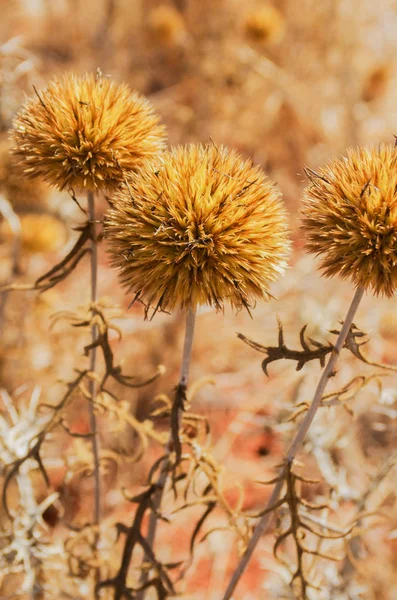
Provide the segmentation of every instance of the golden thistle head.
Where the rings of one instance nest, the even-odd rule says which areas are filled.
[[[338,275],[352,280],[355,285],[370,289],[377,295],[392,296],[397,286],[397,149],[390,144],[371,149],[361,148],[348,150],[346,157],[334,160],[317,172],[307,171],[311,183],[305,191],[302,213],[303,217],[302,225],[307,237],[306,244],[308,251],[322,256],[321,267],[327,277]]]
[[[14,121],[12,134],[14,155],[19,159],[21,168],[26,176],[32,178],[38,177],[59,188],[86,189],[115,188],[123,178],[123,171],[139,170],[145,160],[154,156],[164,149],[165,133],[149,102],[123,84],[117,84],[99,75],[87,75],[80,77],[68,73],[59,81],[52,81],[45,90],[29,100]]]
[[[192,145],[177,148],[162,155],[158,161],[151,161],[116,193],[112,208],[108,215],[106,228],[113,265],[119,268],[122,284],[149,306],[165,310],[180,308],[195,308],[200,305],[212,305],[221,310],[226,301],[238,309],[250,306],[255,298],[269,298],[269,285],[283,273],[289,249],[288,229],[280,195],[263,172],[249,161],[244,161],[235,151],[222,147]]]

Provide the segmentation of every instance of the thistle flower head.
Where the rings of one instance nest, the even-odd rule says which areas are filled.
[[[164,130],[148,101],[122,84],[117,84],[99,75],[88,75],[80,77],[68,73],[59,81],[52,81],[46,89],[30,100],[15,119],[12,136],[14,145],[13,151],[27,177],[34,178],[38,177],[59,188],[91,189],[116,187],[123,178],[123,171],[140,169],[145,159],[152,157],[164,148]]]
[[[235,151],[222,147],[191,145],[164,153],[158,161],[151,161],[137,174],[131,177],[128,189],[125,185],[116,194],[113,208],[109,213],[106,227],[113,265],[119,268],[122,284],[146,303],[159,309],[192,308],[205,304],[221,308],[227,300],[234,308],[248,307],[255,298],[269,298],[269,285],[282,274],[289,248],[286,220],[279,194],[261,170],[239,156]]]
[[[303,217],[302,224],[307,236],[307,247],[308,251],[322,256],[321,267],[327,277],[337,275],[351,279],[355,285],[370,289],[376,294],[392,296],[397,286],[397,149],[389,144],[372,149],[360,148],[348,150],[346,157],[332,161],[317,172],[307,171],[311,182],[305,193],[302,211]]]

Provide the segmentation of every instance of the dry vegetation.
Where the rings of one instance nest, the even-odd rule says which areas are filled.
[[[347,280],[322,278],[318,261],[303,251],[304,236],[297,223],[304,187],[312,183],[316,191],[305,196],[323,198],[322,185],[334,199],[323,165],[353,146],[392,144],[397,122],[396,7],[392,0],[268,0],[86,0],[17,0],[1,2],[0,43],[0,472],[2,496],[0,510],[0,599],[221,599],[392,600],[397,597],[396,556],[397,369],[395,287],[395,176],[384,175],[391,189],[375,203],[364,173],[358,196],[366,201],[357,240],[384,203],[389,235],[382,261],[373,272],[368,260],[346,263],[338,245],[331,248],[341,262],[330,274],[341,273]],[[143,201],[128,209],[128,197],[148,185],[141,154],[131,157],[124,148],[113,162],[114,139],[103,140],[105,156],[89,186],[77,171],[51,173],[51,148],[38,169],[47,181],[66,189],[49,188],[42,180],[24,179],[27,151],[18,137],[18,165],[10,159],[9,131],[28,94],[39,109],[36,120],[45,127],[48,101],[61,108],[59,87],[44,95],[48,83],[69,73],[95,75],[137,91],[134,102],[145,95],[167,131],[168,145],[204,143],[215,157],[222,146],[231,148],[260,167],[281,192],[289,217],[293,247],[289,270],[270,289],[272,297],[249,311],[200,307],[197,313],[188,386],[184,310],[189,304],[189,288],[178,289],[163,311],[155,280],[146,281],[143,265],[129,266],[149,289],[155,315],[140,301],[138,283],[126,296],[112,265],[101,228],[107,210],[123,197],[132,221]],[[326,363],[338,357],[333,347],[341,348],[336,370],[331,362],[329,387],[318,396],[318,411],[305,436],[294,445]],[[306,219],[314,252],[332,240],[333,215],[327,236],[316,235],[316,212],[306,203]],[[368,287],[350,329],[346,314],[354,293],[351,277],[360,287]],[[226,590],[244,556],[250,558],[232,597]],[[124,182],[118,201],[101,184],[104,166],[112,188]],[[151,115],[159,138],[148,154],[163,150],[162,130]],[[246,297],[233,289],[235,307],[246,307]],[[203,298],[216,305],[225,285]],[[92,284],[93,256],[98,264],[97,295]],[[129,187],[126,170],[139,171]],[[193,332],[192,313],[187,312],[187,331]],[[388,146],[387,154],[393,172],[394,150]],[[337,338],[345,318],[345,339]],[[363,154],[355,153],[357,173]],[[343,210],[337,227],[345,227]],[[187,246],[195,263],[195,247]]]

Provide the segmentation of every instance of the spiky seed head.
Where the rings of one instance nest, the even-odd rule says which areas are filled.
[[[245,21],[245,34],[251,41],[263,44],[273,44],[279,42],[283,38],[285,31],[285,20],[281,12],[271,5],[264,5],[248,15]]]
[[[145,160],[154,156],[165,148],[165,133],[149,102],[123,84],[117,84],[99,74],[90,74],[80,77],[67,73],[62,79],[51,82],[46,89],[30,99],[14,120],[12,136],[13,142],[13,152],[18,159],[25,175],[31,178],[38,177],[59,188],[86,189],[95,190],[99,188],[111,189],[117,186],[123,178],[123,172],[140,169]]]
[[[302,212],[303,217],[302,226],[306,233],[306,246],[308,251],[322,257],[321,267],[328,278],[336,275],[353,280],[355,285],[370,289],[377,295],[392,296],[397,286],[397,149],[391,145],[383,145],[376,148],[358,148],[348,150],[346,157],[334,160],[316,172],[306,170],[311,182],[305,191]]]
[[[115,195],[113,208],[108,213],[106,229],[113,265],[119,269],[122,284],[148,305],[160,309],[190,308],[194,310],[199,305],[212,305],[221,310],[226,301],[236,308],[249,307],[256,298],[269,298],[269,285],[283,273],[289,249],[288,228],[279,193],[263,172],[249,161],[245,161],[234,151],[223,147],[192,145],[165,152],[158,161],[151,161],[137,174],[131,177],[128,188],[124,185]]]

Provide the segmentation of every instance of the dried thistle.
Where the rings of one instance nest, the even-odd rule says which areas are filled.
[[[249,14],[245,22],[245,35],[252,41],[267,44],[273,44],[279,42],[283,37],[285,30],[285,21],[281,11],[270,5],[264,5],[253,12]]]
[[[115,188],[123,178],[123,171],[140,169],[145,159],[152,157],[164,148],[164,130],[148,101],[122,84],[117,84],[99,75],[88,74],[80,77],[67,73],[62,79],[51,82],[45,90],[29,101],[15,119],[12,136],[14,146],[13,151],[25,175],[30,178],[41,178],[56,187],[95,190],[99,188]]]
[[[160,309],[188,308],[195,310],[198,305],[207,304],[222,310],[225,300],[238,309],[249,306],[255,298],[269,298],[269,285],[283,273],[289,248],[285,213],[278,192],[260,169],[245,161],[234,151],[223,147],[192,145],[165,152],[158,161],[152,161],[117,192],[107,220],[106,229],[113,265],[119,268],[122,284],[150,306]]]
[[[397,149],[390,144],[370,149],[364,148],[350,149],[345,157],[334,160],[317,172],[310,170],[305,171],[312,183],[306,190],[302,211],[303,217],[302,225],[307,235],[307,248],[309,252],[322,256],[321,267],[328,278],[338,274],[344,278],[350,278],[356,286],[371,290],[377,295],[392,296],[397,285],[397,196],[396,192],[397,180]]]

